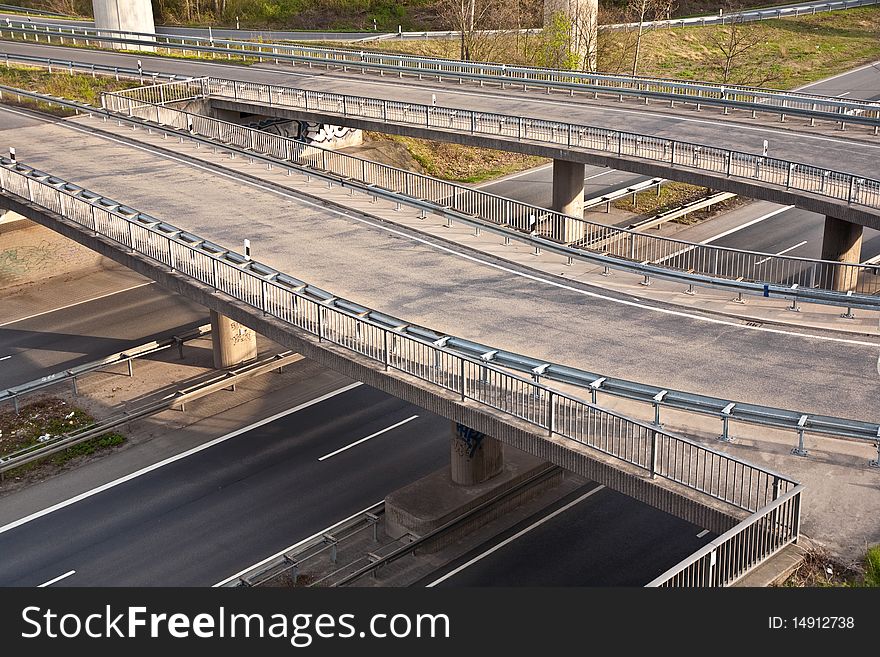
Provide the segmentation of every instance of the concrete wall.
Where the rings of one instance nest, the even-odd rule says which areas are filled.
[[[657,508],[717,533],[727,531],[746,515],[742,511],[664,479],[652,479],[642,470],[567,439],[556,436],[548,437],[527,423],[469,400],[461,401],[457,395],[426,384],[399,371],[385,371],[383,366],[318,339],[192,279],[135,253],[128,253],[107,238],[93,235],[80,226],[38,206],[0,194],[0,207],[6,207],[50,228],[156,281],[167,289],[239,322],[270,339],[346,376],[382,390],[405,401],[494,437],[509,445],[593,480]]]
[[[155,33],[155,29],[152,5],[150,0],[92,0],[96,29],[102,29],[148,33]],[[114,44],[107,42],[103,46],[118,49],[135,49],[150,51],[155,49],[151,46],[146,46],[139,47],[133,44]],[[135,38],[141,40],[148,40],[136,35],[123,35],[127,38]]]
[[[424,127],[391,123],[377,119],[346,117],[346,122],[353,127],[388,133],[514,152],[554,159],[567,160],[673,180],[785,205],[792,205],[810,211],[880,230],[880,211],[817,195],[751,180],[728,177],[722,173],[681,168],[657,161],[650,161],[613,153],[572,150],[559,146],[518,140],[514,137],[503,137],[445,130],[435,127]],[[238,100],[211,98],[213,107],[315,121],[330,122],[338,119],[330,115],[313,110],[262,107],[258,104]]]

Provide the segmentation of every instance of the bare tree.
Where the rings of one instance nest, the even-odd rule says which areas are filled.
[[[778,68],[767,64],[766,49],[761,30],[755,26],[745,24],[740,17],[735,17],[712,31],[707,40],[708,49],[706,57],[706,64],[717,72],[716,79],[725,84],[747,84],[760,86],[779,77]]]
[[[644,32],[649,23],[669,17],[674,7],[673,0],[629,0],[626,6],[625,13],[628,22],[632,24],[633,55],[631,72],[633,76],[637,75],[641,51],[641,43]]]
[[[462,60],[490,60],[504,47],[503,41],[512,29],[516,29],[520,22],[520,3],[507,0],[441,0],[438,4],[438,13],[449,28],[460,33],[459,44],[459,55]]]

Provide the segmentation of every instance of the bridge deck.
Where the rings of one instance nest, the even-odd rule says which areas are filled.
[[[514,267],[505,270],[442,250],[406,235],[365,221],[356,211],[349,214],[212,172],[88,134],[77,135],[77,149],[69,149],[72,131],[59,125],[17,128],[14,140],[21,160],[67,178],[241,252],[243,239],[251,239],[253,257],[347,298],[421,324],[514,351],[654,384],[812,412],[876,420],[876,346],[810,338],[781,331],[770,332],[658,310],[637,304],[623,305],[603,295],[591,296],[578,289],[524,276]],[[9,113],[0,112],[0,129],[7,125]],[[295,186],[297,177],[281,178]]]

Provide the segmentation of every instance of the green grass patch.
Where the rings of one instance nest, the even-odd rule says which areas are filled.
[[[95,423],[93,419],[88,413],[57,398],[44,398],[21,407],[17,415],[13,409],[0,412],[0,456],[7,455],[28,447],[35,446],[76,430],[83,429]],[[84,441],[43,459],[29,463],[4,473],[3,478],[15,479],[34,473],[39,473],[50,467],[61,468],[71,460],[92,455],[121,445],[125,440],[125,436],[117,432],[109,432],[100,436]]]
[[[121,80],[118,81],[111,77],[98,76],[94,78],[88,75],[57,72],[49,73],[46,69],[15,65],[15,66],[0,66],[0,84],[52,95],[93,105],[100,106],[100,94],[140,86],[137,82]],[[14,95],[10,100],[8,92],[3,94],[3,102],[14,102]],[[34,101],[28,101],[32,106]]]

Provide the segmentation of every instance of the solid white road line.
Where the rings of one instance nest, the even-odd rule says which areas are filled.
[[[835,96],[838,98],[841,98],[850,94],[852,92],[848,91]]]
[[[268,557],[212,585],[212,588],[220,587],[231,581],[240,577],[244,574],[267,563],[272,560],[324,534],[328,533],[329,529],[336,525],[347,522],[352,519],[367,512],[383,501],[381,500],[349,516],[303,539],[292,545],[287,547]]]
[[[747,331],[756,331],[837,343],[876,347],[877,343],[823,335],[816,335],[761,326],[749,326],[736,321],[704,316],[692,313],[653,306],[647,303],[627,300],[581,289],[558,281],[517,270],[468,253],[464,253],[372,219],[351,214],[357,210],[345,211],[337,210],[266,185],[243,179],[236,175],[193,163],[180,158],[156,151],[150,147],[134,145],[113,137],[93,133],[67,121],[52,121],[47,118],[46,122],[64,127],[151,154],[155,157],[172,160],[189,167],[205,171],[217,176],[230,179],[239,184],[252,187],[317,208],[324,212],[329,212],[409,240],[429,248],[509,274],[592,298],[616,304],[712,324],[724,325]],[[19,113],[7,107],[0,107],[0,111]]]
[[[44,583],[37,586],[37,588],[42,588],[47,587],[64,579],[75,574],[76,570],[71,570],[50,580]]]
[[[709,529],[705,529],[696,535],[697,538],[701,538],[708,534],[709,533]]]
[[[777,256],[782,255],[802,246],[808,243],[805,239],[804,241],[776,253]],[[768,258],[763,259],[755,262],[755,265],[759,265],[770,260],[769,256]]]
[[[406,419],[379,431],[360,439],[319,458],[318,461],[323,461],[371,439],[410,422],[420,416],[414,415]]]
[[[133,286],[112,292],[107,293],[81,301],[37,313],[2,323],[0,323],[0,327],[6,326],[66,309],[105,298],[142,287],[154,284],[154,281],[148,281]]]
[[[875,265],[873,264],[880,264],[880,254],[877,255],[865,261],[861,264]]]
[[[787,206],[783,206],[771,212],[749,221],[741,225],[728,230],[700,242],[700,244],[708,244],[734,233],[773,217],[794,207],[795,206],[789,205]]]
[[[503,183],[532,173],[536,173],[552,166],[552,164],[549,164],[535,167],[529,169],[493,180],[488,181],[472,186],[476,189],[478,189],[497,184]]]
[[[485,552],[477,556],[434,581],[426,585],[426,587],[433,587],[450,578],[505,546],[516,540],[533,529],[543,524],[566,511],[606,487],[604,485],[600,485],[562,507],[544,517],[517,533],[494,546]]]
[[[3,361],[12,358],[12,355],[5,355],[7,356],[0,357],[0,361]]]
[[[859,72],[866,69],[880,66],[880,61],[867,64],[854,69],[830,76],[821,80],[818,80],[796,88],[792,91],[800,91],[827,82],[847,76],[851,74]]]
[[[362,382],[355,382],[292,408],[281,412],[176,455],[146,467],[41,510],[0,527],[0,534],[4,533],[37,519],[74,504],[78,502],[127,482],[231,439],[279,419],[318,404],[326,400],[349,391],[362,385]]]

